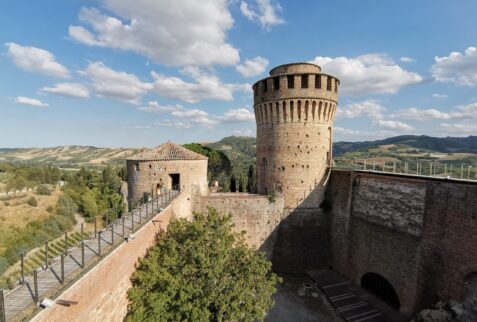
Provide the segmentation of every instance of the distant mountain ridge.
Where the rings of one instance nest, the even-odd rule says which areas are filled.
[[[333,156],[339,156],[346,153],[368,148],[394,144],[395,145],[403,145],[415,148],[444,153],[473,153],[477,154],[477,136],[459,137],[451,137],[441,138],[422,135],[418,136],[414,135],[403,135],[380,140],[359,142],[335,142],[333,145]]]
[[[381,140],[358,142],[333,142],[333,157],[347,156],[354,157],[363,157],[385,155],[399,156],[408,155],[416,148],[423,155],[427,153],[455,153],[457,158],[465,157],[456,154],[469,154],[477,159],[477,136],[437,138],[423,135],[419,136],[413,135],[402,135]],[[24,163],[50,165],[66,167],[95,166],[109,164],[120,164],[128,157],[138,152],[141,148],[99,148],[92,146],[81,146],[73,145],[48,148],[0,148],[0,162]],[[228,136],[214,143],[201,143],[211,148],[223,151],[229,158],[234,168],[244,172],[250,164],[255,164],[256,154],[256,137]]]

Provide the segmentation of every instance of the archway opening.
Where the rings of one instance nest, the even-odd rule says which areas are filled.
[[[383,301],[393,308],[399,311],[400,307],[400,303],[399,298],[394,288],[385,278],[378,274],[374,273],[366,273],[361,279],[361,287],[363,288]]]

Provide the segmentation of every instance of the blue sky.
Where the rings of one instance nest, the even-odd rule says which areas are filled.
[[[0,1],[0,147],[42,147],[74,144],[113,147],[155,146],[170,139],[177,142],[212,141],[230,135],[255,135],[251,86],[257,80],[266,76],[269,69],[280,64],[298,61],[310,61],[321,65],[323,71],[341,78],[341,92],[334,134],[336,140],[373,140],[401,134],[423,134],[435,136],[465,136],[477,134],[477,2],[473,0],[391,1],[204,0],[141,0],[35,1]]]

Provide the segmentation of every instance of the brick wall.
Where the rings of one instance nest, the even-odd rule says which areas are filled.
[[[354,283],[359,284],[363,275],[368,272],[378,273],[390,282],[398,294],[401,304],[401,313],[410,314],[434,302],[439,298],[462,300],[465,280],[477,270],[477,185],[463,182],[451,182],[433,179],[414,178],[345,171],[333,171],[325,197],[332,208],[327,213],[330,238],[330,266],[350,278]]]
[[[37,322],[42,321],[46,322],[101,321],[123,321],[126,314],[128,305],[127,290],[131,287],[130,278],[140,257],[144,257],[148,248],[153,245],[156,233],[162,228],[166,229],[172,214],[173,203],[166,208],[152,220],[162,220],[160,223],[151,221],[135,233],[135,238],[121,245],[58,297],[59,299],[77,301],[77,305],[66,307],[57,305],[41,312],[31,320]]]
[[[206,196],[201,196],[195,200],[193,210],[200,212],[207,212],[207,208],[212,207],[222,214],[232,213],[232,219],[237,232],[246,231],[245,240],[248,245],[263,250],[270,258],[272,254],[275,241],[277,228],[281,221],[284,208],[283,199],[279,197],[275,202],[271,203],[267,196],[256,195],[237,193],[219,193]]]

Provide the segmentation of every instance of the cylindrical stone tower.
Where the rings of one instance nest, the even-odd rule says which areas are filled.
[[[323,183],[327,167],[331,165],[332,155],[332,126],[338,104],[338,90],[339,80],[333,76],[322,74],[319,66],[309,63],[293,63],[277,66],[270,71],[270,76],[257,82],[253,85],[254,97],[254,108],[257,127],[257,157],[256,164],[258,193],[267,194],[273,191],[281,192],[285,199],[285,207],[293,209],[298,207],[309,208],[317,208],[323,200]]]

